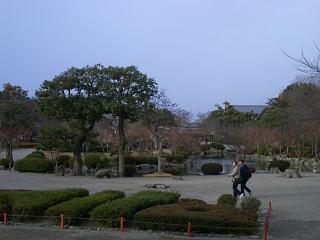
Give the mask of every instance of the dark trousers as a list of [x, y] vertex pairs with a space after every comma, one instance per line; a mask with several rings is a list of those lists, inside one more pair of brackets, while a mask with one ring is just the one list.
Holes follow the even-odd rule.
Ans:
[[238, 190], [238, 185], [241, 184], [241, 179], [237, 178], [239, 179], [234, 179], [233, 184], [233, 193], [234, 197], [236, 197], [242, 193]]
[[246, 185], [246, 184], [248, 180], [249, 179], [242, 179], [241, 182], [241, 193], [244, 194], [244, 190], [245, 190], [249, 193], [251, 193], [251, 191]]

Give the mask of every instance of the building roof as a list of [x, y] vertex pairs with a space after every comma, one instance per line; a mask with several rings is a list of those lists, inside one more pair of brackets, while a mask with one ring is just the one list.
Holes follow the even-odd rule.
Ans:
[[268, 106], [266, 105], [232, 105], [237, 111], [246, 113], [247, 112], [255, 112], [253, 113], [261, 114], [263, 110]]

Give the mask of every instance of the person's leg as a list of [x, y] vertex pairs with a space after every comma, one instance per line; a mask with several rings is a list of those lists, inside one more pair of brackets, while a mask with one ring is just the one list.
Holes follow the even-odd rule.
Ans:
[[241, 189], [241, 193], [244, 194], [244, 190], [246, 190], [249, 194], [250, 195], [252, 191], [246, 186], [246, 184], [248, 180], [249, 179], [244, 179], [242, 182]]
[[234, 197], [236, 197], [241, 194], [239, 190], [238, 191], [238, 186], [240, 182], [239, 183], [239, 179], [235, 179], [233, 183], [233, 191]]
[[250, 195], [252, 191], [251, 192], [251, 188], [250, 190], [246, 185], [248, 181], [247, 179], [245, 182], [244, 189], [244, 190], [248, 192], [249, 194]]
[[245, 193], [244, 195], [245, 182], [246, 183], [245, 179], [241, 179], [241, 193], [244, 197]]

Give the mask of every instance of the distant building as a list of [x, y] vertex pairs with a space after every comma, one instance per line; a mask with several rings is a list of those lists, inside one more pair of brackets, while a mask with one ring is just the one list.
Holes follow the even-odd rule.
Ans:
[[240, 112], [246, 113], [247, 112], [251, 112], [259, 114], [261, 114], [263, 110], [268, 106], [266, 105], [232, 105], [234, 108], [235, 109]]

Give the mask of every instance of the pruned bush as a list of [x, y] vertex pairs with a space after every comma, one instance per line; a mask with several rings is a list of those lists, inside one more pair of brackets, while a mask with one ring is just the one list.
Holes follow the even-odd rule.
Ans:
[[268, 162], [267, 160], [261, 159], [259, 158], [257, 161], [256, 166], [258, 170], [267, 170]]
[[166, 173], [174, 175], [174, 176], [185, 175], [186, 173], [185, 169], [181, 167], [170, 167], [162, 169], [163, 172]]
[[91, 218], [95, 221], [105, 226], [114, 227], [118, 226], [118, 221], [122, 216], [127, 220], [132, 220], [136, 212], [141, 210], [152, 206], [164, 204], [175, 203], [179, 199], [180, 195], [177, 193], [164, 192], [156, 191], [143, 191], [135, 194], [124, 199], [118, 199], [110, 203], [104, 204], [94, 209], [90, 214]]
[[223, 170], [223, 166], [221, 164], [217, 163], [209, 163], [202, 165], [201, 170], [204, 173], [202, 174], [209, 175], [216, 175], [220, 174]]
[[237, 202], [237, 197], [236, 199], [233, 195], [229, 194], [224, 194], [218, 197], [220, 198], [217, 199], [217, 203], [220, 204], [228, 204], [232, 206], [235, 206]]
[[72, 160], [70, 155], [62, 154], [63, 155], [59, 155], [58, 160], [58, 166], [64, 166], [66, 168], [73, 168], [71, 167], [72, 165], [71, 160], [72, 162]]
[[183, 154], [177, 154], [175, 155], [170, 155], [166, 156], [166, 160], [169, 162], [174, 162], [181, 163], [188, 158], [187, 157], [187, 156]]
[[225, 148], [225, 147], [222, 143], [218, 142], [216, 142], [216, 141], [212, 143], [211, 146], [216, 149], [219, 150], [223, 151]]
[[46, 159], [42, 157], [42, 158], [39, 157], [35, 158], [27, 157], [29, 158], [26, 158], [16, 161], [14, 165], [15, 170], [21, 172], [28, 172], [43, 173], [52, 172], [54, 168], [54, 162], [50, 160]]
[[133, 165], [148, 164], [157, 164], [158, 161], [157, 156], [149, 155], [140, 155], [136, 156], [129, 155], [125, 156], [125, 163], [129, 165]]
[[134, 217], [134, 225], [141, 229], [150, 229], [164, 231], [181, 231], [185, 232], [189, 221], [191, 224], [192, 232], [199, 233], [218, 233], [225, 234], [229, 233], [236, 234], [254, 234], [257, 230], [257, 213], [253, 212], [245, 212], [226, 204], [211, 205], [207, 204], [198, 204], [199, 208], [200, 209], [194, 208], [190, 211], [190, 204], [181, 204], [179, 202], [175, 204], [156, 206], [138, 212]]
[[130, 165], [125, 165], [125, 176], [128, 177], [133, 177], [137, 175], [137, 170], [136, 166]]
[[38, 191], [30, 194], [26, 194], [25, 197], [20, 194], [20, 198], [16, 199], [13, 203], [12, 213], [15, 215], [23, 216], [19, 219], [24, 219], [25, 217], [32, 216], [36, 216], [43, 215], [44, 211], [50, 207], [59, 203], [78, 197], [85, 197], [89, 195], [88, 190], [79, 188], [73, 188], [75, 189], [52, 190], [42, 191]]
[[265, 144], [261, 144], [263, 145], [259, 145], [257, 152], [257, 154], [265, 156], [268, 156], [269, 154], [268, 146]]
[[280, 170], [281, 171], [283, 172], [290, 167], [290, 162], [285, 160], [273, 160], [268, 166], [268, 170], [270, 170], [272, 168], [278, 167]]
[[74, 224], [78, 222], [78, 218], [89, 218], [89, 212], [96, 207], [105, 203], [110, 202], [116, 199], [122, 198], [126, 195], [120, 191], [106, 190], [108, 191], [99, 192], [84, 198], [76, 198], [59, 204], [51, 207], [45, 211], [45, 215], [52, 216], [60, 216], [61, 213], [64, 213], [65, 217], [65, 224]]
[[6, 213], [10, 213], [10, 212], [12, 208], [12, 202], [9, 196], [5, 194], [1, 194], [0, 192], [0, 214]]
[[258, 211], [261, 204], [261, 201], [254, 197], [247, 197], [249, 198], [245, 198], [240, 204], [241, 209], [244, 210]]
[[104, 168], [108, 166], [108, 161], [106, 157], [103, 154], [99, 153], [88, 153], [85, 158], [84, 161], [85, 165], [90, 169]]
[[27, 155], [25, 158], [45, 158], [45, 154], [43, 152], [37, 151], [36, 151], [32, 152], [32, 153]]
[[0, 166], [4, 166], [5, 168], [9, 168], [9, 162], [11, 161], [7, 160], [9, 159], [4, 158], [0, 159]]

